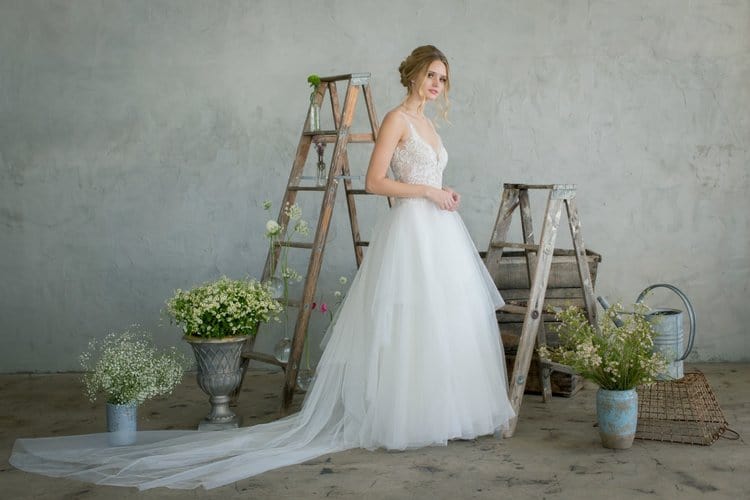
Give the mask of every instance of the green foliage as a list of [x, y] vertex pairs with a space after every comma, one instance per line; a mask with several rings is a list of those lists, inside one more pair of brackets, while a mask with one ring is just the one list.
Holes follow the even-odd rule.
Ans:
[[[605, 390], [626, 390], [635, 388], [639, 385], [653, 382], [656, 375], [664, 370], [665, 364], [664, 358], [653, 349], [654, 330], [644, 316], [637, 311], [633, 314], [622, 314], [622, 307], [618, 304], [609, 309], [599, 320], [599, 333], [591, 324], [581, 309], [573, 307], [557, 312], [556, 317], [562, 323], [556, 328], [561, 342], [560, 346], [553, 348], [543, 346], [539, 350], [540, 357], [570, 366], [584, 377], [591, 380]], [[611, 319], [617, 316], [624, 321], [623, 326], [617, 327]]]
[[150, 335], [134, 327], [135, 331], [127, 330], [120, 333], [110, 333], [102, 340], [93, 340], [89, 343], [88, 350], [80, 355], [81, 365], [86, 372], [83, 377], [85, 393], [93, 403], [101, 392], [106, 395], [107, 402], [113, 404], [139, 404], [153, 397], [170, 394], [176, 385], [181, 381], [185, 368], [188, 364], [186, 358], [173, 348], [160, 352], [153, 344]]
[[321, 83], [321, 80], [319, 76], [315, 74], [308, 75], [307, 81], [313, 89], [310, 96], [310, 103], [312, 104], [314, 101], [316, 92]]
[[223, 277], [216, 281], [203, 284], [188, 291], [177, 290], [172, 298], [167, 301], [167, 308], [176, 323], [181, 324], [186, 335], [208, 338], [220, 338], [230, 336], [255, 335], [260, 324], [274, 319], [278, 321], [278, 315], [283, 309], [280, 303], [273, 298], [269, 287], [254, 280], [234, 280]]

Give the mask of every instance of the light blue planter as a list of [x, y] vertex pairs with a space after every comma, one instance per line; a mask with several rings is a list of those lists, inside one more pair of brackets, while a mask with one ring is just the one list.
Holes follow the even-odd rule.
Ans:
[[635, 389], [627, 390], [605, 390], [600, 388], [597, 393], [596, 404], [599, 433], [603, 447], [617, 449], [626, 449], [631, 447], [636, 433], [638, 409], [638, 397]]
[[120, 446], [129, 445], [135, 443], [137, 434], [137, 404], [130, 404], [120, 405], [107, 403], [106, 407], [107, 415], [107, 421], [108, 441], [111, 446]]

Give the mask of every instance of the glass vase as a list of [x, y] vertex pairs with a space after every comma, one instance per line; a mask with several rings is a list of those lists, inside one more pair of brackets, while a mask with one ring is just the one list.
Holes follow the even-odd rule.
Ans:
[[284, 283], [282, 279], [277, 277], [272, 277], [266, 282], [271, 292], [272, 298], [277, 300], [282, 298], [284, 295]]
[[290, 356], [292, 344], [291, 340], [287, 337], [284, 337], [275, 344], [274, 351], [274, 356], [279, 362], [286, 363], [288, 362]]
[[307, 391], [311, 385], [315, 377], [315, 370], [311, 368], [299, 368], [297, 376], [297, 387], [303, 391]]
[[309, 110], [309, 131], [316, 131], [320, 130], [320, 107], [317, 103], [311, 102]]

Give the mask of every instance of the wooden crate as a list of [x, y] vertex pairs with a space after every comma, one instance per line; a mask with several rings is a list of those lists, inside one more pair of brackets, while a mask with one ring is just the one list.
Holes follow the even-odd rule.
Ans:
[[[499, 263], [497, 275], [493, 277], [499, 290], [512, 290], [525, 289], [528, 298], [529, 282], [524, 251], [504, 251]], [[580, 289], [580, 282], [574, 250], [554, 249], [548, 285], [548, 290], [570, 288]], [[587, 261], [593, 282], [595, 282], [598, 265], [601, 261], [601, 255], [590, 250], [586, 250]]]
[[[555, 249], [545, 299], [545, 307], [562, 307], [575, 306], [584, 307], [583, 292], [581, 288], [574, 250]], [[507, 303], [525, 306], [530, 293], [527, 267], [524, 251], [505, 251], [499, 263], [499, 271], [494, 278], [499, 291]], [[498, 312], [497, 316], [506, 355], [506, 362], [509, 372], [512, 370], [523, 324], [523, 316]], [[581, 387], [583, 380], [580, 376], [555, 372], [551, 374], [552, 391], [554, 395], [570, 397], [575, 394]], [[535, 354], [532, 360], [526, 387], [527, 393], [542, 393], [537, 364], [538, 360]], [[553, 314], [543, 314], [548, 346], [558, 345], [558, 340], [554, 328], [557, 323]], [[588, 249], [586, 255], [591, 277], [592, 287], [595, 288], [598, 265], [602, 260], [601, 255]]]

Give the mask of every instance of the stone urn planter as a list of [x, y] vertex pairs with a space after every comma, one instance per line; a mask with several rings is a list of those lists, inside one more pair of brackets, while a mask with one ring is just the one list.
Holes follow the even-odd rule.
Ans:
[[260, 324], [276, 319], [283, 308], [275, 298], [269, 286], [252, 279], [236, 280], [223, 277], [185, 291], [178, 289], [167, 302], [167, 309], [175, 323], [182, 325], [184, 338], [192, 347], [198, 367], [197, 380], [200, 387], [209, 396], [211, 411], [199, 426], [199, 430], [219, 430], [238, 427], [240, 423], [238, 418], [229, 408], [233, 393], [240, 384], [243, 376], [242, 355], [244, 349], [251, 350]]
[[210, 413], [199, 423], [198, 430], [220, 430], [238, 427], [241, 423], [239, 418], [229, 407], [231, 395], [239, 385], [242, 379], [241, 356], [247, 341], [253, 342], [254, 337], [241, 336], [218, 338], [208, 338], [185, 336], [185, 340], [191, 345], [198, 366], [197, 381], [201, 389], [208, 395], [211, 406]]

